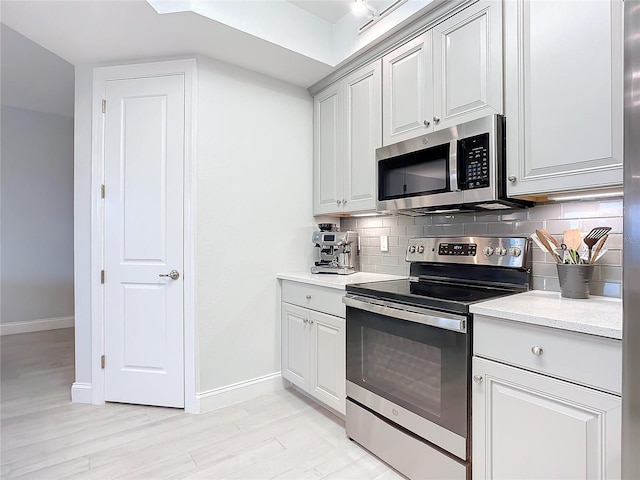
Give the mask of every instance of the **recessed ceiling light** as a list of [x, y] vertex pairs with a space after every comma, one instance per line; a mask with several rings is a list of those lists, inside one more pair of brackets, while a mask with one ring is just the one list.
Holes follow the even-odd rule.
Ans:
[[352, 4], [352, 9], [353, 13], [359, 16], [364, 17], [369, 17], [374, 16], [378, 13], [375, 9], [368, 4], [367, 0], [355, 0]]

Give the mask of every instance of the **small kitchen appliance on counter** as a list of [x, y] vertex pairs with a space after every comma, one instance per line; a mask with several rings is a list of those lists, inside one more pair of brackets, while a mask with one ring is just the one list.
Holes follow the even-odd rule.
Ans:
[[472, 381], [471, 366], [473, 317], [469, 309], [471, 304], [530, 290], [531, 240], [525, 237], [498, 237], [471, 236], [414, 238], [408, 240], [406, 259], [410, 263], [410, 279], [347, 285], [343, 301], [346, 305], [346, 431], [348, 436], [387, 462], [409, 478], [470, 480], [471, 476], [470, 402]]
[[358, 233], [353, 231], [339, 232], [335, 224], [319, 224], [320, 231], [313, 232], [312, 237], [312, 241], [318, 249], [318, 260], [311, 269], [311, 273], [316, 274], [325, 273], [346, 275], [356, 273], [358, 270], [359, 247], [358, 242]]

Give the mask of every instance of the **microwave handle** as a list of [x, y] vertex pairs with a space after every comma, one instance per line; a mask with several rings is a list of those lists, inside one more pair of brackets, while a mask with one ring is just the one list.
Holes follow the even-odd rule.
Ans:
[[[458, 140], [451, 140], [449, 150], [449, 161], [450, 183], [450, 191], [455, 192], [460, 190], [458, 182], [458, 161], [457, 157], [458, 149]], [[462, 174], [465, 172], [459, 172]]]

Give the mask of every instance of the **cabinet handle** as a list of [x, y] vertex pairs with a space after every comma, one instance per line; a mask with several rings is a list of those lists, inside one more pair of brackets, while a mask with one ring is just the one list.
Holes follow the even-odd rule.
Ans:
[[311, 299], [311, 295], [306, 295], [306, 299], [309, 300]]
[[483, 381], [483, 377], [480, 375], [474, 375], [473, 378], [474, 382], [478, 384], [481, 384]]
[[303, 323], [307, 323], [310, 321], [308, 319], [304, 318], [303, 321]]
[[346, 199], [343, 199], [342, 202], [343, 205], [346, 205], [347, 201]]
[[512, 175], [508, 177], [508, 181], [513, 183], [514, 182], [517, 180], [517, 177]]
[[430, 121], [426, 120], [424, 120], [424, 122], [423, 122], [425, 127], [429, 127], [430, 125]]
[[336, 203], [339, 207], [341, 203], [341, 200], [336, 200]]
[[309, 324], [313, 324], [315, 322], [313, 320], [309, 319]]
[[537, 346], [533, 346], [531, 349], [532, 354], [537, 355], [535, 356], [540, 356], [543, 354], [543, 350], [541, 347]]
[[440, 122], [440, 118], [436, 116], [435, 117], [434, 115], [433, 120], [436, 125]]

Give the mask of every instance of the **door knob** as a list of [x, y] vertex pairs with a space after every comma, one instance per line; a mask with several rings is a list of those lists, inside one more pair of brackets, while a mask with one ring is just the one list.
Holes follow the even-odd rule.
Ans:
[[440, 118], [436, 116], [435, 117], [434, 115], [433, 120], [435, 124], [439, 124], [440, 120]]
[[480, 375], [474, 375], [473, 378], [474, 382], [478, 384], [481, 384], [483, 381], [483, 377]]
[[430, 122], [428, 120], [424, 120], [424, 122], [423, 122], [425, 127], [429, 127], [430, 126]]
[[517, 179], [517, 177], [512, 175], [508, 177], [508, 181], [511, 182], [515, 182]]
[[176, 280], [180, 277], [180, 273], [176, 270], [172, 270], [167, 274], [159, 274], [159, 277], [168, 277], [172, 279], [172, 280]]

